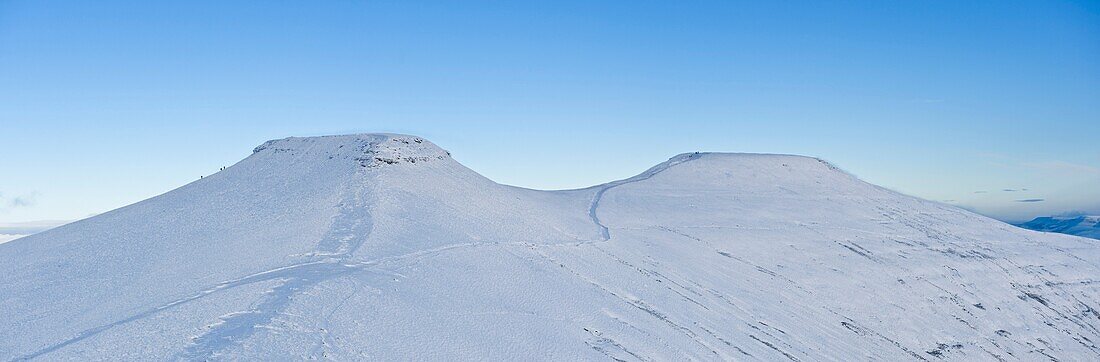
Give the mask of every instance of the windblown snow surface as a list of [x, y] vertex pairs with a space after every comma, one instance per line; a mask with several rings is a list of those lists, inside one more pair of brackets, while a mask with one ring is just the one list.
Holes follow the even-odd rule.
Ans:
[[1100, 360], [1100, 247], [1097, 240], [1028, 231], [945, 205], [898, 194], [863, 182], [816, 158], [778, 155], [696, 153], [679, 155], [633, 178], [579, 190], [538, 191], [497, 184], [460, 165], [435, 145], [414, 136], [372, 134], [272, 140], [233, 167], [152, 199], [0, 245], [0, 359], [249, 360], [322, 359], [353, 360], [683, 360]]

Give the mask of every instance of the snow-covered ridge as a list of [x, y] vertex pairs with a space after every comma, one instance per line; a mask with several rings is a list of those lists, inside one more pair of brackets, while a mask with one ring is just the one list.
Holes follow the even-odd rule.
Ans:
[[254, 154], [266, 153], [277, 154], [283, 153], [295, 156], [302, 154], [322, 155], [328, 159], [350, 159], [356, 161], [363, 167], [377, 167], [405, 163], [410, 164], [450, 158], [450, 153], [420, 137], [397, 134], [354, 134], [352, 135], [305, 137], [292, 137], [267, 141], [253, 150]]
[[71, 360], [411, 360], [892, 360], [1095, 360], [1100, 354], [1100, 244], [1095, 240], [1023, 230], [949, 206], [902, 195], [861, 181], [817, 158], [784, 155], [700, 153], [681, 154], [634, 177], [577, 190], [543, 191], [500, 185], [450, 159], [447, 152], [414, 135], [365, 134], [274, 140], [229, 168], [158, 197], [0, 245], [0, 359]]
[[[299, 157], [311, 157], [325, 159], [345, 159], [357, 161], [362, 167], [375, 167], [398, 164], [410, 164], [439, 160], [450, 159], [450, 152], [421, 137], [401, 134], [373, 133], [303, 137], [291, 137], [267, 141], [253, 149], [253, 155], [281, 155]], [[757, 171], [780, 167], [801, 170], [805, 172], [820, 173], [836, 172], [847, 175], [847, 173], [819, 158], [798, 155], [778, 154], [707, 152], [690, 152], [677, 155], [635, 176], [592, 187], [596, 188], [646, 179], [659, 172], [687, 161], [704, 158], [709, 159], [709, 167], [729, 169], [750, 168]]]

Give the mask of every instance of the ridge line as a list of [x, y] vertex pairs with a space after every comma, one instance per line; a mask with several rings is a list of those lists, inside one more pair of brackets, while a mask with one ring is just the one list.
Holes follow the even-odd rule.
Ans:
[[590, 218], [600, 229], [602, 241], [608, 241], [610, 238], [609, 228], [601, 222], [597, 214], [597, 209], [602, 198], [605, 192], [613, 188], [623, 185], [647, 180], [656, 175], [674, 166], [700, 158], [703, 154], [698, 151], [693, 153], [687, 153], [678, 155], [647, 170], [635, 176], [629, 178], [611, 182], [598, 186], [599, 188], [595, 193], [589, 207], [588, 212]]

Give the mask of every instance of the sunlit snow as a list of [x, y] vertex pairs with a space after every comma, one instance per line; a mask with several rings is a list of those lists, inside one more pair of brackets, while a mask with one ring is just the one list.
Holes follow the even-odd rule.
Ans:
[[1028, 231], [949, 206], [909, 197], [863, 182], [816, 158], [780, 155], [692, 153], [677, 156], [636, 177], [579, 190], [543, 191], [500, 185], [455, 162], [447, 152], [416, 136], [372, 134], [275, 140], [258, 147], [254, 154], [228, 169], [149, 200], [0, 245], [0, 359], [277, 360], [313, 358], [395, 360], [796, 360], [1097, 360], [1100, 354], [1100, 247], [1097, 240]]

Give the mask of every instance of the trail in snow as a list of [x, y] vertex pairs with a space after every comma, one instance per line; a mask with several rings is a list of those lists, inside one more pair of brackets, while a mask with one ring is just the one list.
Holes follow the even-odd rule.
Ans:
[[[251, 284], [278, 279], [287, 279], [288, 281], [272, 290], [272, 295], [262, 301], [260, 306], [249, 311], [229, 314], [211, 330], [201, 336], [195, 337], [196, 344], [188, 349], [181, 357], [192, 359], [202, 359], [204, 352], [213, 353], [231, 345], [227, 342], [242, 340], [241, 336], [253, 332], [255, 327], [269, 322], [285, 304], [289, 298], [298, 291], [334, 278], [360, 272], [384, 272], [370, 269], [391, 262], [428, 256], [450, 250], [469, 247], [510, 245], [517, 246], [531, 246], [530, 243], [517, 242], [511, 243], [491, 243], [479, 242], [457, 244], [416, 251], [405, 254], [364, 261], [342, 263], [333, 258], [281, 267], [257, 273], [241, 278], [224, 282], [185, 298], [173, 301], [131, 316], [121, 320], [83, 331], [75, 337], [16, 359], [17, 360], [28, 360], [44, 355], [121, 325], [143, 319], [172, 308], [224, 291]], [[555, 244], [547, 246], [574, 246], [583, 244]], [[244, 322], [255, 322], [250, 325]], [[221, 339], [210, 338], [216, 336]]]
[[373, 225], [369, 209], [368, 197], [364, 196], [363, 187], [352, 187], [355, 193], [342, 204], [338, 215], [335, 219], [328, 235], [318, 245], [315, 256], [332, 256], [323, 264], [316, 264], [303, 268], [288, 269], [281, 275], [274, 275], [269, 278], [286, 278], [285, 282], [272, 290], [251, 310], [223, 316], [221, 322], [210, 327], [207, 332], [193, 339], [193, 344], [182, 353], [181, 357], [191, 360], [206, 360], [223, 350], [253, 335], [258, 326], [268, 324], [291, 302], [294, 295], [319, 283], [360, 270], [361, 267], [345, 264], [354, 252], [360, 247], [370, 234]]
[[[278, 268], [247, 276], [239, 279], [223, 282], [211, 288], [204, 290], [185, 298], [173, 301], [126, 318], [121, 320], [83, 331], [77, 336], [57, 344], [18, 358], [19, 360], [30, 359], [43, 355], [93, 336], [117, 326], [145, 318], [160, 312], [207, 296], [213, 293], [259, 282], [281, 278], [285, 278], [290, 275], [302, 273], [298, 269], [307, 269], [317, 267], [325, 267], [327, 263], [323, 261], [318, 261], [292, 265]], [[335, 264], [328, 264], [332, 266], [340, 266]]]
[[602, 241], [606, 241], [610, 239], [609, 228], [601, 222], [597, 214], [597, 209], [604, 193], [611, 189], [622, 185], [646, 180], [676, 165], [699, 158], [703, 153], [696, 152], [690, 153], [680, 154], [633, 177], [608, 183], [603, 185], [597, 186], [599, 188], [596, 192], [590, 205], [588, 212], [590, 219], [600, 228]]
[[269, 292], [252, 310], [226, 315], [207, 332], [194, 338], [194, 344], [187, 348], [180, 357], [192, 360], [206, 359], [221, 350], [251, 335], [257, 326], [268, 323], [290, 302], [293, 295], [302, 290], [321, 282], [357, 271], [361, 271], [374, 262], [347, 264], [348, 259], [370, 234], [372, 223], [361, 188], [356, 188], [354, 196], [342, 205], [329, 233], [308, 256], [327, 257], [323, 260], [290, 265], [257, 273], [241, 278], [224, 282], [183, 299], [176, 300], [120, 320], [84, 331], [72, 338], [19, 358], [32, 359], [81, 341], [117, 326], [145, 318], [173, 307], [205, 297], [216, 292], [269, 280], [286, 279], [283, 283]]

